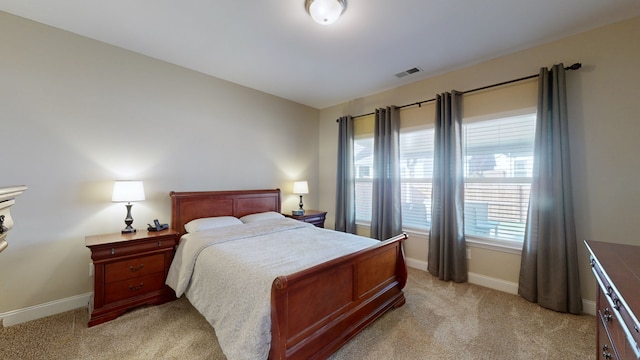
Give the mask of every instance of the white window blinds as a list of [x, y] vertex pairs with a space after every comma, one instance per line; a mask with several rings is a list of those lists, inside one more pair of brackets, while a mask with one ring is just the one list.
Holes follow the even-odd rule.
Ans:
[[464, 123], [463, 128], [465, 179], [465, 232], [467, 236], [476, 236], [521, 242], [523, 239], [528, 207], [533, 163], [533, 149], [536, 113], [524, 115]]
[[370, 223], [372, 211], [372, 191], [373, 169], [373, 136], [358, 137], [354, 141], [354, 153], [355, 177], [356, 222]]
[[402, 212], [403, 228], [427, 231], [431, 226], [431, 198], [433, 163], [434, 139], [434, 130], [430, 127], [420, 129], [402, 129], [400, 135], [400, 149]]

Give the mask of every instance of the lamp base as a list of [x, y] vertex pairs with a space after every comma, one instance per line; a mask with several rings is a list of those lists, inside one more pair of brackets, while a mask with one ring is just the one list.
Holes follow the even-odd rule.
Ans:
[[136, 233], [137, 230], [136, 229], [131, 227], [128, 227], [124, 229], [120, 232], [123, 234]]
[[126, 226], [121, 232], [122, 234], [126, 234], [135, 233], [136, 229], [131, 226], [133, 222], [133, 217], [132, 219], [131, 212], [132, 204], [129, 203], [125, 205], [127, 210], [127, 214], [124, 222], [125, 222]]

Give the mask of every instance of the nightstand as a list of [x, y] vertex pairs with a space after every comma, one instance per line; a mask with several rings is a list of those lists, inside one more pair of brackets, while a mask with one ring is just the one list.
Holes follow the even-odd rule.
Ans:
[[85, 237], [85, 244], [91, 251], [91, 256], [94, 266], [94, 294], [89, 308], [90, 314], [89, 327], [117, 318], [131, 308], [145, 304], [159, 304], [176, 299], [175, 294], [165, 283], [166, 278], [179, 238], [178, 232], [171, 229], [155, 232], [148, 232], [144, 230], [129, 234], [118, 233], [89, 236]]
[[304, 215], [293, 215], [290, 213], [284, 213], [283, 215], [290, 218], [309, 223], [311, 223], [317, 227], [324, 228], [325, 219], [327, 212], [320, 211], [314, 210], [305, 210]]

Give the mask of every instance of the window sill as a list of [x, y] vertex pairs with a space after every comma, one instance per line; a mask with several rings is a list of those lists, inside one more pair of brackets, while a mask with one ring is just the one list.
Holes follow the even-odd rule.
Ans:
[[467, 236], [466, 241], [467, 247], [472, 247], [485, 249], [490, 250], [503, 252], [512, 254], [521, 255], [522, 251], [523, 243], [521, 242], [512, 241], [495, 239], [486, 238], [474, 236]]
[[[467, 247], [480, 248], [495, 251], [518, 255], [521, 255], [522, 251], [523, 243], [521, 242], [496, 239], [487, 238], [476, 236], [467, 236], [466, 241]], [[423, 237], [429, 240], [429, 231], [427, 230], [411, 228], [406, 228], [402, 230], [411, 235], [415, 235], [419, 237]], [[362, 222], [357, 222], [356, 225], [370, 230], [370, 223]]]
[[[423, 229], [408, 227], [406, 227], [402, 230], [410, 235], [415, 235], [421, 237], [428, 238], [429, 234], [429, 229]], [[369, 229], [370, 230], [371, 225], [369, 222], [357, 221], [356, 226], [363, 228]]]

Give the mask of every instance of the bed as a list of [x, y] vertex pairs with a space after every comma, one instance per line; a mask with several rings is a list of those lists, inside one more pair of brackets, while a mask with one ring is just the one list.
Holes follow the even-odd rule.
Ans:
[[[248, 298], [258, 297], [250, 294], [235, 295], [229, 288], [237, 286], [241, 288], [267, 287], [265, 305], [252, 305], [252, 309], [266, 307], [268, 330], [254, 337], [268, 336], [265, 357], [272, 359], [322, 359], [328, 356], [388, 310], [405, 304], [403, 290], [408, 275], [402, 245], [408, 235], [402, 234], [384, 241], [367, 240], [373, 242], [354, 246], [357, 250], [291, 273], [282, 273], [269, 279], [266, 285], [256, 283], [258, 276], [269, 276], [269, 270], [243, 278], [232, 279], [237, 273], [228, 269], [235, 255], [222, 255], [217, 248], [236, 246], [234, 240], [200, 250], [194, 261], [192, 279], [176, 293], [179, 297], [183, 291], [195, 307], [210, 321], [210, 312], [219, 310], [218, 306], [202, 300], [212, 296], [228, 296], [222, 300], [241, 310]], [[172, 208], [171, 226], [183, 235], [171, 268], [186, 267], [181, 248], [185, 244], [196, 244], [194, 235], [187, 233], [185, 225], [196, 219], [224, 217], [246, 218], [281, 212], [281, 195], [279, 189], [263, 190], [170, 192]], [[265, 235], [264, 246], [276, 245], [281, 241], [289, 247], [295, 242], [305, 244], [315, 233], [329, 245], [323, 249], [345, 246], [357, 236], [315, 227], [305, 223], [285, 218], [275, 220], [267, 226], [267, 222], [239, 225], [233, 225], [239, 228], [245, 226], [277, 228], [273, 234]], [[219, 285], [210, 285], [209, 280], [224, 281], [223, 289], [200, 289]], [[217, 321], [212, 323], [220, 341], [221, 326], [229, 326]], [[207, 231], [230, 235], [231, 227]], [[262, 237], [246, 236], [255, 243], [249, 248], [255, 248]], [[218, 260], [205, 260], [205, 252], [210, 257], [218, 256]], [[231, 327], [246, 321], [230, 320]], [[260, 316], [244, 313], [246, 320]], [[291, 251], [272, 250], [278, 255]], [[203, 291], [209, 291], [207, 296], [196, 295]], [[259, 254], [268, 251], [252, 251]], [[210, 274], [226, 274], [218, 277]], [[215, 270], [208, 266], [219, 266]], [[226, 355], [225, 346], [220, 342]], [[333, 238], [342, 240], [332, 242]]]

